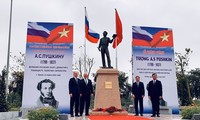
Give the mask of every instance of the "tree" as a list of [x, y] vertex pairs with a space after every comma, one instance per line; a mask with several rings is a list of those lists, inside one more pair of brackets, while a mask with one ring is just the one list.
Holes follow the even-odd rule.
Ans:
[[11, 55], [11, 57], [14, 63], [17, 63], [15, 64], [10, 68], [11, 70], [11, 72], [17, 71], [20, 72], [24, 72], [25, 62], [25, 54], [20, 52], [19, 51], [19, 56], [15, 55]]
[[131, 88], [131, 86], [128, 82], [128, 76], [125, 75], [127, 74], [123, 72], [119, 72], [119, 78], [118, 76], [119, 81], [120, 95], [126, 98], [127, 98], [130, 92]]
[[79, 71], [80, 74], [79, 75], [80, 78], [83, 78], [83, 71], [86, 72], [87, 71], [88, 72], [88, 76], [89, 76], [92, 68], [95, 63], [94, 58], [90, 58], [86, 56], [86, 71], [84, 71], [84, 59], [80, 57], [79, 56], [78, 60], [75, 61], [75, 66], [74, 64], [75, 69]]
[[7, 112], [8, 110], [8, 106], [6, 100], [6, 89], [5, 78], [7, 74], [5, 69], [1, 71], [3, 72], [2, 73], [0, 77], [0, 112]]
[[11, 92], [19, 94], [22, 99], [23, 89], [23, 84], [24, 72], [21, 72], [17, 71], [12, 73], [12, 78], [13, 76], [14, 82], [13, 80], [9, 86], [9, 92]]
[[188, 76], [190, 89], [192, 98], [200, 99], [200, 68], [195, 68], [197, 69], [193, 70], [190, 71]]
[[125, 72], [119, 72], [119, 78], [118, 76], [119, 82], [120, 94], [122, 106], [127, 109], [129, 109], [127, 107], [132, 103], [131, 98], [131, 84], [128, 83], [128, 75], [127, 77]]
[[22, 102], [23, 86], [24, 74], [25, 58], [25, 54], [24, 54], [20, 52], [19, 54], [21, 55], [17, 56], [13, 56], [11, 55], [12, 60], [16, 63], [17, 64], [15, 64], [10, 68], [12, 79], [13, 79], [8, 87], [9, 89], [9, 93], [8, 98], [7, 100], [9, 104], [9, 108], [14, 107], [20, 107]]
[[12, 92], [19, 94], [21, 97], [22, 99], [23, 83], [24, 75], [25, 59], [25, 54], [20, 52], [19, 54], [21, 55], [17, 56], [11, 56], [12, 60], [17, 64], [15, 65], [14, 65], [9, 69], [11, 69], [11, 73], [13, 80], [9, 86], [9, 91]]
[[176, 65], [176, 68], [177, 72], [176, 72], [178, 80], [178, 91], [180, 92], [178, 92], [180, 99], [182, 105], [188, 105], [192, 104], [192, 99], [189, 86], [189, 81], [186, 75], [186, 70], [188, 66], [189, 62], [189, 57], [192, 52], [193, 51], [189, 49], [191, 48], [186, 48], [185, 51], [186, 52], [183, 56], [181, 53], [175, 53], [176, 57], [175, 61]]

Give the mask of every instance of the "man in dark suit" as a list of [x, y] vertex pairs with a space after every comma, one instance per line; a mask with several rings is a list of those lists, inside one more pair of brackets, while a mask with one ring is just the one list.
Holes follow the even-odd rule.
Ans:
[[69, 87], [70, 103], [70, 111], [71, 117], [74, 117], [73, 108], [75, 103], [75, 115], [76, 117], [80, 116], [78, 114], [79, 108], [80, 92], [80, 79], [76, 78], [78, 77], [78, 71], [74, 71], [73, 74], [74, 77], [69, 80]]
[[91, 94], [93, 97], [93, 88], [92, 83], [90, 79], [88, 79], [88, 73], [84, 73], [83, 77], [85, 78], [81, 80], [80, 91], [80, 116], [82, 116], [84, 109], [85, 107], [85, 116], [89, 116], [89, 112], [90, 102]]
[[143, 116], [143, 100], [145, 93], [144, 86], [143, 82], [140, 82], [140, 77], [138, 76], [135, 77], [136, 81], [136, 82], [133, 83], [132, 88], [132, 96], [134, 100], [135, 110], [135, 116], [138, 116], [138, 102], [139, 100], [140, 108], [140, 115]]
[[160, 114], [159, 111], [160, 111], [159, 104], [159, 100], [162, 99], [162, 85], [161, 81], [157, 80], [157, 75], [158, 74], [154, 73], [152, 75], [153, 80], [151, 80], [148, 84], [148, 94], [150, 101], [151, 99], [152, 105], [152, 116], [150, 117], [155, 117], [157, 114], [157, 117], [161, 117], [158, 115]]

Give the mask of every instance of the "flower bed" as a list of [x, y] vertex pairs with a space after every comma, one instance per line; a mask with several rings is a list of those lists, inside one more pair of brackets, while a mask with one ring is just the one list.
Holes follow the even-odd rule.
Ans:
[[97, 112], [108, 112], [109, 114], [113, 114], [115, 112], [120, 112], [125, 111], [123, 109], [119, 109], [113, 106], [112, 106], [108, 108], [98, 108], [92, 111]]

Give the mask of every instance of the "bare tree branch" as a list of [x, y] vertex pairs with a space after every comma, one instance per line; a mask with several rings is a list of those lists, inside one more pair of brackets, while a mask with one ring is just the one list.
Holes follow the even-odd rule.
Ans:
[[[78, 61], [75, 62], [75, 66], [74, 66], [76, 70], [78, 70], [80, 74], [79, 75], [80, 78], [83, 78], [83, 74], [82, 76], [84, 67], [84, 59], [80, 57], [79, 57]], [[88, 71], [84, 71], [85, 72], [89, 73], [88, 74], [88, 78], [91, 72], [91, 70], [95, 63], [94, 60], [94, 58], [90, 58], [86, 56], [86, 70]]]

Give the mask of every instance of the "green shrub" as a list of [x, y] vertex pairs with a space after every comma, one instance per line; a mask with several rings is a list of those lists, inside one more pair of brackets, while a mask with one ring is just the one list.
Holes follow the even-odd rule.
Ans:
[[[130, 107], [128, 106], [133, 104], [133, 100], [131, 99], [131, 95], [127, 96], [129, 97], [122, 97], [121, 95], [121, 101], [122, 109], [127, 110], [127, 112], [129, 108]], [[132, 112], [131, 110], [130, 112]]]
[[198, 100], [194, 100], [194, 102], [196, 106], [200, 106], [200, 101]]
[[94, 96], [91, 96], [90, 107], [90, 109], [94, 109]]
[[182, 119], [191, 119], [194, 113], [195, 114], [199, 114], [200, 112], [200, 107], [194, 107], [190, 108], [182, 110], [181, 115], [182, 115]]
[[45, 107], [43, 108], [42, 108], [30, 111], [28, 114], [28, 119], [31, 120], [58, 120], [59, 116], [58, 110], [57, 112], [56, 109], [54, 109], [49, 107]]
[[20, 95], [16, 93], [14, 94], [15, 93], [10, 93], [7, 98], [8, 106], [9, 110], [13, 109], [11, 108], [20, 108], [22, 104], [21, 100], [22, 102]]

